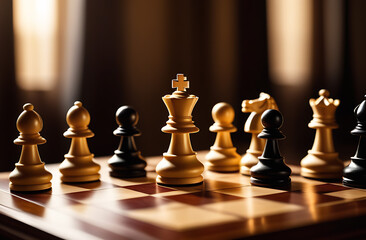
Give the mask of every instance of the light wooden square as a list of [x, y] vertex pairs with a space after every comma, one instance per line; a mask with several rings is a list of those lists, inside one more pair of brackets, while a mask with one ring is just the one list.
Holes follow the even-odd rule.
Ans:
[[141, 197], [149, 195], [139, 192], [123, 188], [109, 188], [107, 189], [103, 189], [94, 191], [90, 191], [91, 195], [84, 199], [78, 199], [77, 201], [87, 204], [90, 203], [95, 203], [113, 201], [125, 199]]
[[208, 171], [205, 175], [205, 179], [208, 180], [213, 180], [231, 183], [235, 184], [236, 185], [232, 187], [234, 187], [238, 185], [243, 186], [247, 186], [251, 185], [250, 182], [250, 178], [249, 176], [245, 176], [241, 174], [237, 173], [229, 173], [225, 174], [212, 172]]
[[285, 192], [287, 191], [282, 190], [267, 188], [252, 186], [244, 186], [246, 187], [235, 188], [223, 189], [219, 190], [215, 190], [215, 192], [222, 193], [235, 196], [244, 197], [253, 197], [267, 195]]
[[150, 196], [159, 197], [175, 196], [177, 195], [186, 194], [191, 193], [198, 192], [201, 190], [193, 189], [189, 189], [185, 190], [180, 190], [165, 192], [154, 194]]
[[52, 186], [52, 194], [59, 195], [70, 193], [81, 192], [86, 191], [90, 191], [90, 189], [83, 188], [75, 186], [65, 184], [57, 183], [53, 183]]
[[228, 213], [234, 215], [247, 218], [252, 218], [277, 214], [295, 211], [302, 209], [302, 207], [297, 205], [272, 201], [263, 199], [255, 198], [246, 198], [248, 199], [243, 199], [231, 201], [208, 204], [203, 206], [204, 208], [224, 213]]
[[323, 194], [326, 195], [342, 198], [345, 199], [351, 199], [366, 198], [366, 191], [358, 189], [348, 189], [346, 190], [339, 191]]
[[152, 224], [171, 229], [180, 231], [189, 229], [202, 227], [217, 224], [221, 224], [230, 222], [234, 222], [239, 220], [239, 218], [231, 215], [217, 212], [214, 212], [200, 208], [187, 205], [180, 203], [169, 203], [158, 207], [134, 210], [127, 212], [127, 215], [132, 218]]

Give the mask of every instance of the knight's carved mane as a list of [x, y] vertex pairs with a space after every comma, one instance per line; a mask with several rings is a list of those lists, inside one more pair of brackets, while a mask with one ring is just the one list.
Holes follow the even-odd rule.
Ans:
[[253, 112], [250, 114], [245, 124], [244, 129], [245, 132], [256, 133], [262, 132], [263, 128], [263, 127], [261, 123], [261, 116], [264, 111], [268, 109], [274, 109], [279, 110], [277, 105], [273, 97], [272, 98], [269, 94], [261, 92], [259, 97], [258, 100], [261, 100], [266, 101], [266, 104], [263, 104], [264, 108], [260, 110], [264, 110], [263, 111]]

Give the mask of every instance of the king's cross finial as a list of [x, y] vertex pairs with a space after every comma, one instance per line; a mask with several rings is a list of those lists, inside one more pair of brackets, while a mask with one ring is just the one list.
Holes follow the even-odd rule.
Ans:
[[177, 74], [177, 79], [173, 79], [172, 82], [172, 88], [177, 88], [177, 91], [185, 91], [186, 88], [189, 88], [189, 81], [186, 81], [187, 78], [182, 74]]

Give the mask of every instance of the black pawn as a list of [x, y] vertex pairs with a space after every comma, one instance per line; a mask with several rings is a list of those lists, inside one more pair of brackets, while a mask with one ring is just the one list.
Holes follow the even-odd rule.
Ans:
[[354, 157], [351, 157], [351, 163], [344, 169], [343, 174], [343, 184], [347, 186], [355, 187], [360, 188], [366, 188], [366, 99], [361, 104], [356, 107], [354, 111], [357, 119], [357, 125], [354, 130], [351, 131], [351, 134], [359, 136], [359, 141], [358, 145], [357, 150]]
[[134, 136], [140, 136], [140, 131], [136, 127], [139, 118], [138, 114], [132, 107], [128, 106], [122, 106], [117, 110], [116, 115], [116, 121], [119, 126], [113, 133], [116, 136], [120, 136], [121, 138], [120, 143], [118, 149], [114, 151], [114, 156], [108, 160], [109, 167], [111, 168], [110, 175], [114, 177], [121, 178], [127, 178], [142, 177], [146, 176], [146, 171], [144, 170], [146, 166], [146, 162], [137, 149], [135, 143]]
[[262, 132], [258, 135], [258, 139], [259, 138], [267, 139], [265, 147], [262, 156], [258, 157], [259, 161], [256, 165], [251, 168], [251, 176], [250, 180], [252, 185], [267, 187], [288, 187], [291, 182], [290, 176], [291, 170], [284, 162], [279, 150], [278, 143], [278, 139], [285, 139], [285, 137], [279, 130], [283, 123], [283, 119], [282, 114], [278, 111], [273, 109], [269, 109], [263, 113], [261, 118], [262, 124], [264, 128]]

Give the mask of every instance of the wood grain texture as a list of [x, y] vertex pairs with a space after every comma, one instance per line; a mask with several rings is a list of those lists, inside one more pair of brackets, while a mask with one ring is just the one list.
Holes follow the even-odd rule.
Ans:
[[[46, 166], [54, 176], [52, 183], [52, 191], [33, 193], [10, 193], [9, 188], [8, 173], [0, 173], [0, 236], [17, 239], [27, 236], [45, 239], [200, 239], [256, 238], [271, 239], [282, 237], [296, 237], [296, 239], [323, 239], [329, 237], [337, 239], [348, 237], [365, 237], [366, 233], [361, 223], [366, 221], [366, 190], [346, 187], [338, 183], [328, 183], [299, 177], [300, 167], [291, 166], [293, 172], [290, 190], [257, 187], [249, 185], [249, 177], [236, 173], [205, 172], [203, 185], [184, 187], [172, 187], [158, 186], [155, 182], [156, 174], [153, 170], [162, 157], [147, 158], [147, 176], [143, 178], [119, 179], [110, 177], [107, 163], [108, 157], [95, 159], [101, 166], [101, 182], [70, 184], [61, 183], [57, 163]], [[198, 159], [202, 160], [207, 152], [199, 152]]]

